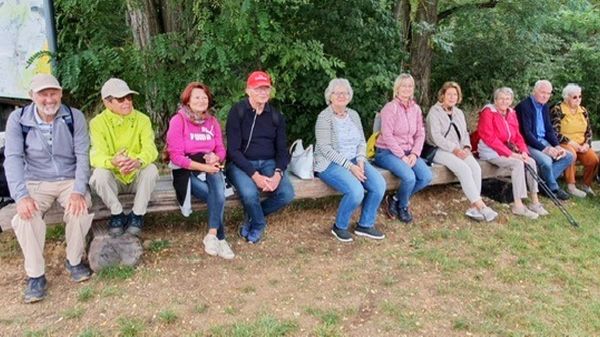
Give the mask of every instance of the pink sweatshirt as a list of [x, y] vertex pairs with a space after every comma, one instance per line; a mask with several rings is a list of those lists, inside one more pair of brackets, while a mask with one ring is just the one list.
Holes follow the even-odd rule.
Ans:
[[179, 167], [188, 169], [192, 160], [187, 155], [199, 153], [208, 153], [213, 152], [219, 157], [222, 162], [225, 158], [225, 149], [223, 143], [221, 128], [218, 120], [213, 116], [208, 117], [202, 124], [195, 124], [191, 122], [183, 110], [181, 108], [170, 120], [166, 138], [167, 144], [167, 148], [171, 162]]
[[421, 109], [412, 99], [407, 106], [401, 103], [399, 99], [395, 98], [384, 106], [380, 113], [381, 121], [381, 132], [376, 143], [377, 147], [390, 150], [395, 155], [400, 158], [404, 157], [408, 153], [413, 153], [418, 156], [420, 156], [425, 138], [425, 133]]

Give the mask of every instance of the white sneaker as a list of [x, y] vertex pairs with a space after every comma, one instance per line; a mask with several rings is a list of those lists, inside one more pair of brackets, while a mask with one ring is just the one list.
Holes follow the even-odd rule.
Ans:
[[216, 236], [211, 234], [207, 234], [203, 239], [204, 249], [206, 253], [212, 256], [214, 256], [218, 255], [219, 251], [219, 241]]
[[527, 207], [523, 206], [520, 208], [512, 207], [512, 213], [516, 215], [524, 216], [530, 219], [534, 220], [538, 218], [539, 216], [538, 214], [528, 209]]
[[484, 216], [486, 222], [490, 222], [494, 220], [498, 215], [498, 213], [489, 207], [487, 206], [478, 211]]
[[475, 220], [480, 221], [484, 220], [485, 218], [485, 217], [477, 208], [473, 207], [470, 207], [465, 213], [465, 215]]
[[579, 189], [573, 185], [569, 185], [567, 189], [570, 194], [576, 197], [582, 198], [586, 197], [586, 192], [583, 191]]
[[232, 259], [236, 256], [232, 250], [226, 240], [218, 240], [218, 256], [219, 256], [225, 259]]
[[596, 194], [592, 189], [590, 186], [583, 185], [583, 186], [582, 190], [587, 194], [592, 196], [596, 196]]
[[537, 203], [533, 204], [530, 204], [528, 207], [530, 210], [536, 213], [541, 216], [544, 216], [549, 214], [550, 213], [546, 210], [545, 209], [541, 203]]

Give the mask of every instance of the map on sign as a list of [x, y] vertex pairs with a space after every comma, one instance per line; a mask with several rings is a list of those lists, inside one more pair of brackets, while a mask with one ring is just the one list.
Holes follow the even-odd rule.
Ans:
[[17, 98], [28, 98], [28, 86], [33, 76], [38, 73], [50, 73], [51, 69], [49, 57], [45, 56], [38, 59], [28, 66], [27, 61], [31, 56], [40, 51], [49, 50], [50, 39], [52, 35], [52, 30], [50, 24], [50, 12], [47, 0], [0, 0], [0, 72], [2, 79], [0, 83], [0, 97]]

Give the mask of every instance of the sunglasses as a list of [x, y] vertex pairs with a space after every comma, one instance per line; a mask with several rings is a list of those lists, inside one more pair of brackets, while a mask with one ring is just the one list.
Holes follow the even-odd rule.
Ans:
[[123, 97], [117, 98], [112, 98], [115, 100], [119, 103], [123, 103], [125, 100], [130, 101], [134, 100], [132, 95], [128, 95]]

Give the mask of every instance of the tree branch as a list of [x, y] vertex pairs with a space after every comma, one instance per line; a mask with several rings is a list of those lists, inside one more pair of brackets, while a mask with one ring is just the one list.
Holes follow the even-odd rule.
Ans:
[[457, 12], [468, 9], [477, 9], [494, 8], [501, 0], [490, 0], [483, 3], [477, 3], [465, 4], [453, 7], [439, 13], [438, 16], [438, 20], [441, 21]]

